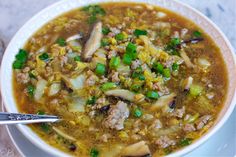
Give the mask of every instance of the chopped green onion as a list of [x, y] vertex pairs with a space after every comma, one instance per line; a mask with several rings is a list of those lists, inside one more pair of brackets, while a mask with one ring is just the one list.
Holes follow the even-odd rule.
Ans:
[[33, 85], [28, 85], [27, 88], [27, 92], [30, 97], [33, 97], [34, 96], [35, 88]]
[[189, 91], [191, 96], [195, 97], [200, 95], [203, 90], [204, 89], [200, 86], [195, 84], [192, 84], [190, 87], [190, 91]]
[[179, 69], [179, 65], [177, 63], [173, 63], [172, 65], [172, 69], [173, 71], [177, 71]]
[[101, 46], [104, 47], [110, 44], [109, 43], [109, 42], [107, 38], [103, 38], [101, 41]]
[[138, 76], [139, 80], [145, 80], [145, 76], [142, 74], [141, 74]]
[[41, 123], [40, 126], [43, 131], [47, 133], [49, 133], [51, 128], [50, 127], [47, 123]]
[[136, 118], [140, 118], [142, 115], [142, 110], [141, 109], [137, 107], [137, 108], [134, 109], [133, 114]]
[[163, 68], [163, 76], [166, 78], [170, 78], [171, 74], [170, 69], [169, 68], [165, 68], [164, 70]]
[[113, 69], [117, 69], [120, 64], [120, 57], [112, 57], [109, 63], [110, 68]]
[[123, 63], [127, 65], [131, 65], [132, 61], [132, 55], [128, 53], [125, 53], [123, 56], [123, 60], [122, 58]]
[[126, 48], [126, 53], [136, 53], [137, 46], [134, 44], [130, 42], [129, 42]]
[[177, 46], [181, 44], [181, 42], [179, 38], [172, 38], [165, 48], [165, 50], [172, 54], [173, 55], [179, 55], [179, 53], [177, 47]]
[[109, 89], [117, 87], [116, 83], [111, 82], [107, 82], [101, 85], [101, 90], [104, 91], [108, 90]]
[[22, 61], [16, 60], [13, 62], [13, 69], [22, 69], [24, 64], [25, 63], [20, 62]]
[[36, 79], [36, 77], [31, 70], [29, 73], [29, 77], [32, 78]]
[[90, 157], [98, 157], [99, 156], [99, 152], [96, 148], [92, 148], [90, 151]]
[[28, 54], [24, 49], [20, 49], [17, 55], [15, 56], [16, 60], [18, 60], [22, 62], [26, 62], [28, 55]]
[[147, 35], [147, 31], [145, 30], [135, 29], [134, 34], [134, 35], [138, 37], [138, 36], [143, 35]]
[[115, 35], [115, 39], [119, 41], [124, 40], [125, 37], [123, 33], [119, 33]]
[[81, 61], [81, 57], [79, 56], [75, 56], [74, 59], [74, 61]]
[[90, 17], [89, 15], [88, 22], [90, 24], [92, 24], [96, 22], [97, 21], [97, 17], [95, 15], [91, 15]]
[[40, 110], [36, 113], [39, 115], [45, 115], [45, 112], [41, 110]]
[[107, 27], [103, 27], [102, 29], [102, 33], [105, 35], [107, 35], [110, 31], [111, 30]]
[[81, 10], [88, 12], [90, 14], [95, 15], [99, 14], [103, 16], [106, 14], [105, 10], [98, 5], [89, 5], [85, 7]]
[[86, 104], [91, 105], [95, 104], [96, 100], [96, 98], [97, 97], [93, 96], [91, 97], [87, 100]]
[[155, 63], [154, 62], [153, 67], [157, 72], [158, 73], [162, 74], [164, 69], [164, 68], [162, 64], [158, 62], [159, 63]]
[[131, 85], [130, 89], [135, 92], [138, 92], [141, 88], [141, 84], [134, 84], [132, 85]]
[[153, 91], [148, 91], [146, 94], [147, 97], [151, 99], [158, 99], [160, 97], [158, 93], [159, 92]]
[[193, 34], [193, 36], [198, 38], [202, 36], [201, 32], [197, 31], [194, 31]]
[[26, 62], [28, 57], [28, 53], [23, 49], [20, 49], [18, 53], [15, 57], [16, 58], [14, 62], [13, 63], [13, 69], [22, 69], [24, 66], [25, 62]]
[[104, 64], [98, 63], [97, 63], [95, 71], [97, 75], [101, 75], [100, 76], [105, 74], [106, 70], [106, 68]]
[[61, 46], [66, 46], [66, 42], [64, 38], [58, 38], [56, 41], [57, 44]]
[[191, 144], [192, 143], [192, 139], [188, 138], [184, 138], [180, 140], [179, 143], [180, 146], [186, 146]]
[[176, 46], [180, 44], [181, 42], [179, 38], [172, 38], [171, 41], [170, 41], [172, 46]]
[[49, 55], [46, 53], [42, 53], [39, 57], [40, 60], [47, 61], [49, 59]]

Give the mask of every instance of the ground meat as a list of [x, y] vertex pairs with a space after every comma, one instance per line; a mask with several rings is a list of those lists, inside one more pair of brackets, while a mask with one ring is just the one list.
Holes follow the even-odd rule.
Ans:
[[112, 33], [117, 34], [121, 32], [120, 29], [113, 27], [110, 28], [110, 29]]
[[26, 73], [30, 71], [30, 68], [29, 67], [25, 67], [23, 70], [24, 73]]
[[100, 140], [104, 142], [108, 142], [108, 139], [111, 138], [111, 134], [107, 133], [103, 134], [100, 138]]
[[157, 120], [154, 120], [150, 127], [149, 126], [150, 130], [154, 129], [158, 129], [162, 128], [162, 124], [160, 120], [159, 119], [155, 119]]
[[160, 82], [155, 82], [157, 83], [154, 83], [152, 87], [154, 91], [155, 90], [158, 90], [160, 95], [162, 96], [163, 95], [168, 95], [170, 93], [168, 88], [165, 86]]
[[119, 77], [119, 73], [117, 72], [113, 72], [111, 76], [112, 82], [119, 82], [120, 81]]
[[85, 83], [86, 86], [91, 86], [95, 85], [97, 78], [97, 77], [98, 76], [93, 75], [89, 76], [86, 80]]
[[122, 130], [124, 127], [124, 123], [125, 119], [129, 117], [129, 110], [126, 103], [125, 103], [121, 101], [118, 101], [116, 105], [111, 107], [108, 112], [108, 117], [104, 120], [103, 125], [108, 128], [119, 130]]
[[22, 83], [25, 84], [29, 82], [30, 80], [29, 74], [27, 73], [17, 73], [16, 78], [18, 83]]
[[114, 37], [115, 35], [115, 33], [111, 32], [109, 32], [107, 36], [110, 37]]
[[108, 59], [112, 59], [111, 58], [117, 55], [117, 52], [114, 50], [110, 51], [108, 51]]
[[159, 147], [164, 148], [168, 147], [169, 146], [174, 145], [177, 143], [175, 141], [170, 139], [166, 136], [161, 136], [157, 141], [156, 139], [155, 145], [156, 143]]
[[60, 56], [59, 59], [60, 57], [60, 64], [62, 68], [66, 63], [67, 65], [68, 59], [68, 57], [64, 56]]
[[131, 69], [135, 70], [134, 69], [138, 68], [141, 64], [141, 63], [138, 59], [134, 61], [132, 61], [131, 68]]
[[104, 83], [108, 81], [108, 78], [107, 78], [103, 76], [102, 76], [100, 80], [100, 83]]
[[180, 109], [173, 110], [175, 111], [172, 113], [172, 116], [179, 117], [177, 118], [182, 118], [185, 112], [185, 106], [184, 106]]
[[196, 130], [193, 124], [185, 124], [183, 128], [184, 131], [187, 132], [191, 132]]
[[210, 119], [211, 119], [211, 115], [207, 115], [203, 116], [198, 120], [196, 124], [197, 124], [197, 129], [199, 130], [203, 128], [204, 126], [204, 124], [205, 126]]
[[174, 31], [173, 36], [172, 34], [172, 38], [179, 38], [179, 32], [178, 31]]
[[181, 36], [180, 34], [181, 38], [184, 38], [187, 33], [188, 33], [188, 29], [184, 28], [182, 29], [181, 30], [181, 34], [180, 32]]

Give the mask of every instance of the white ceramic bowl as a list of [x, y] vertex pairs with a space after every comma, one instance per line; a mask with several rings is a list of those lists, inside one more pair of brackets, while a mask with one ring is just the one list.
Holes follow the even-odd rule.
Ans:
[[[235, 86], [236, 88], [236, 79], [233, 77], [236, 76], [235, 63], [236, 65], [233, 49], [229, 42], [225, 36], [214, 23], [213, 23], [206, 17], [196, 10], [186, 5], [176, 1], [172, 0], [127, 0], [125, 1], [139, 2], [143, 2], [155, 5], [166, 8], [175, 12], [193, 21], [205, 31], [211, 37], [220, 48], [221, 51], [228, 70], [229, 86], [228, 92], [226, 98], [225, 104], [214, 126], [202, 137], [196, 141], [192, 144], [180, 150], [169, 155], [170, 156], [181, 156], [191, 151], [196, 148], [204, 142], [218, 130], [225, 122], [231, 114], [236, 103]], [[45, 9], [36, 15], [30, 20], [18, 31], [9, 44], [4, 54], [2, 62], [1, 71], [1, 89], [3, 101], [8, 112], [18, 112], [15, 101], [13, 96], [12, 75], [12, 64], [14, 60], [15, 56], [19, 49], [19, 48], [23, 47], [28, 38], [46, 23], [65, 12], [66, 12], [72, 9], [87, 5], [93, 3], [106, 2], [117, 1], [121, 0], [92, 0], [88, 1], [78, 0], [63, 0]], [[39, 138], [30, 128], [25, 125], [18, 125], [19, 130], [34, 144], [45, 151], [50, 153], [55, 156], [67, 156], [69, 155], [49, 145]]]

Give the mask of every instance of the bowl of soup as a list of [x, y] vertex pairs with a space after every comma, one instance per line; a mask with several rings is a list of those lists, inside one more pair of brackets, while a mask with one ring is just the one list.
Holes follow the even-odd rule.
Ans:
[[64, 156], [116, 157], [121, 156], [180, 156], [187, 153], [196, 148], [204, 142], [222, 126], [233, 110], [235, 103], [235, 56], [229, 42], [221, 31], [203, 15], [194, 9], [179, 2], [162, 0], [158, 1], [144, 1], [140, 0], [126, 1], [93, 0], [89, 2], [73, 0], [65, 0], [57, 3], [45, 9], [35, 16], [20, 29], [9, 44], [3, 58], [1, 70], [1, 90], [4, 103], [8, 112], [55, 115], [59, 116], [62, 120], [56, 123], [43, 123], [28, 125], [18, 125], [19, 130], [34, 144], [53, 155]]

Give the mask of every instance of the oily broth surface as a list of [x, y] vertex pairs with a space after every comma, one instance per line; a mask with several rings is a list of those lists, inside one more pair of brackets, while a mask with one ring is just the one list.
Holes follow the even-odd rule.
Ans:
[[[105, 128], [104, 126], [99, 123], [92, 121], [92, 123], [99, 133], [90, 132], [88, 127], [74, 125], [68, 121], [76, 119], [77, 115], [65, 113], [62, 111], [68, 111], [66, 104], [58, 106], [49, 104], [50, 101], [60, 96], [61, 95], [47, 98], [46, 104], [37, 103], [30, 98], [27, 97], [23, 91], [25, 90], [25, 86], [21, 84], [17, 83], [15, 74], [13, 74], [14, 95], [20, 112], [25, 113], [36, 113], [40, 110], [44, 110], [47, 114], [58, 115], [66, 119], [66, 121], [54, 124], [52, 125], [61, 129], [78, 140], [79, 140], [84, 149], [73, 152], [69, 151], [67, 146], [68, 142], [61, 142], [62, 140], [54, 133], [45, 134], [38, 124], [29, 126], [43, 139], [48, 143], [66, 152], [68, 152], [78, 156], [88, 156], [89, 149], [95, 146], [101, 151], [100, 153], [112, 151], [112, 150], [120, 145], [125, 145], [137, 142], [136, 140], [130, 140], [126, 141], [122, 140], [118, 137], [118, 131]], [[202, 42], [205, 47], [201, 49], [193, 47], [186, 50], [188, 56], [192, 59], [200, 57], [204, 57], [210, 60], [211, 64], [210, 71], [206, 76], [203, 72], [196, 73], [184, 66], [180, 65], [180, 71], [179, 75], [167, 83], [167, 87], [179, 94], [176, 105], [179, 108], [185, 105], [187, 113], [194, 113], [197, 108], [195, 100], [186, 100], [185, 94], [183, 93], [179, 87], [180, 81], [182, 78], [190, 75], [194, 77], [194, 81], [198, 82], [205, 78], [212, 81], [211, 82], [215, 88], [215, 95], [211, 103], [214, 107], [210, 112], [215, 120], [223, 105], [228, 86], [226, 68], [219, 49], [212, 40], [204, 32], [203, 36], [204, 40]], [[76, 9], [62, 15], [47, 24], [34, 34], [24, 47], [29, 52], [34, 52], [39, 49], [44, 45], [48, 46], [53, 44], [55, 36], [58, 34], [65, 39], [75, 34], [79, 31], [84, 33], [84, 36], [88, 36], [90, 31], [90, 27], [86, 20], [88, 16], [82, 11]], [[111, 27], [121, 23], [126, 15], [128, 10], [132, 10], [138, 15], [139, 15], [137, 19], [131, 19], [130, 22], [126, 22], [127, 27], [134, 25], [141, 29], [146, 25], [152, 27], [156, 15], [151, 13], [154, 11], [146, 9], [143, 4], [125, 3], [108, 3], [99, 5], [106, 10], [106, 15], [100, 19], [105, 24], [107, 23], [107, 19], [117, 19], [112, 23], [110, 23]], [[190, 21], [174, 13], [158, 7], [154, 8], [167, 14], [167, 18], [160, 21], [175, 23], [176, 27], [172, 27], [171, 32], [184, 28], [188, 28], [190, 32], [194, 30], [202, 30]], [[96, 139], [105, 133], [108, 133], [113, 137], [106, 143]], [[71, 19], [75, 19], [75, 21], [71, 21], [71, 27], [67, 28], [66, 27], [60, 28], [60, 26], [65, 17], [67, 22]], [[179, 139], [185, 137], [184, 131], [180, 131], [169, 136]], [[153, 141], [151, 136], [143, 136], [142, 140], [152, 143]], [[149, 148], [153, 154], [157, 149], [157, 146], [149, 143]], [[170, 119], [165, 116], [159, 116], [161, 121], [167, 121]], [[174, 150], [182, 147], [176, 145], [170, 148]], [[160, 149], [159, 154], [163, 155], [166, 152]], [[144, 113], [151, 113], [151, 111], [146, 110], [144, 106]], [[168, 127], [172, 124], [165, 123], [163, 127]], [[197, 131], [197, 134], [201, 135], [204, 131]], [[137, 6], [143, 6], [143, 9], [137, 8]], [[163, 39], [164, 42], [169, 40], [167, 39]], [[31, 38], [34, 38], [34, 42], [32, 42]], [[100, 116], [96, 119], [104, 118]], [[83, 41], [85, 44], [86, 39]], [[131, 129], [128, 126], [127, 129]]]

